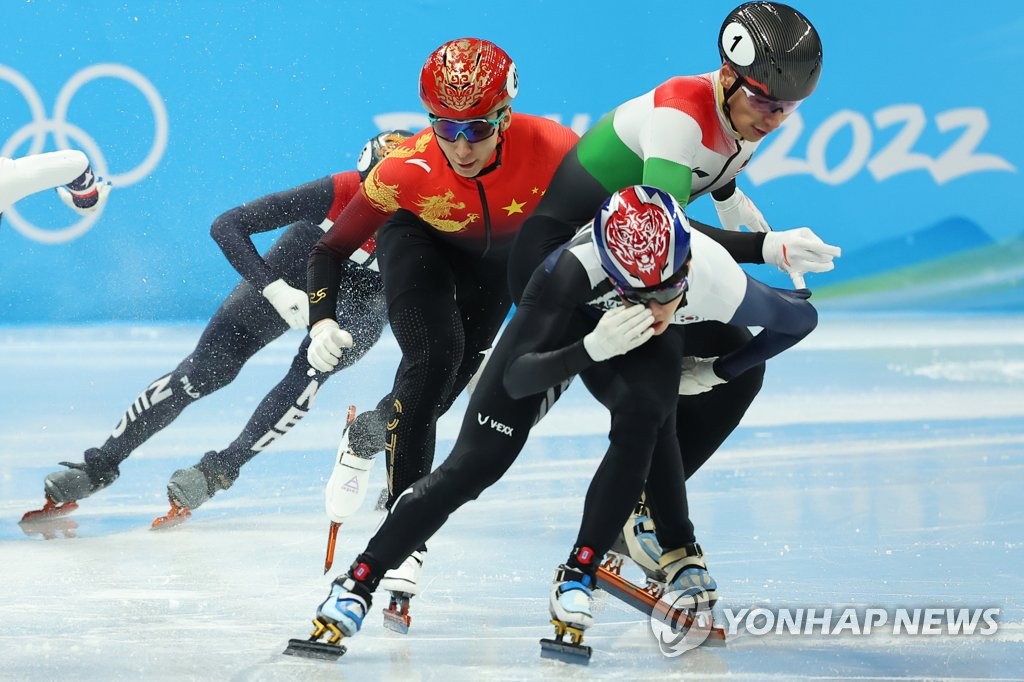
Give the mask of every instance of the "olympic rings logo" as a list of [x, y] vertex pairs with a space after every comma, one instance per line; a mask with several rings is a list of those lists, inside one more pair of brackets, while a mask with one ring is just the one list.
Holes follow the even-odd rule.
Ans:
[[[141, 181], [156, 167], [166, 150], [168, 135], [168, 115], [162, 97], [149, 80], [138, 71], [121, 64], [103, 63], [85, 68], [73, 75], [60, 91], [55, 101], [52, 119], [48, 118], [40, 96], [32, 84], [20, 72], [0, 63], [0, 80], [10, 83], [23, 95], [32, 116], [32, 121], [19, 129], [0, 147], [0, 156], [13, 157], [14, 151], [31, 138], [28, 154], [40, 153], [43, 149], [48, 135], [52, 133], [57, 149], [80, 149], [89, 157], [94, 173], [108, 181], [115, 187], [124, 187]], [[71, 101], [81, 88], [91, 82], [102, 78], [118, 78], [134, 86], [146, 99], [151, 109], [154, 121], [153, 143], [147, 156], [134, 168], [122, 173], [112, 173], [106, 159], [95, 140], [86, 132], [66, 119]], [[99, 213], [87, 216], [69, 227], [59, 230], [49, 230], [38, 227], [25, 219], [12, 206], [4, 211], [4, 220], [27, 237], [43, 243], [54, 244], [70, 241], [86, 233], [99, 218]]]

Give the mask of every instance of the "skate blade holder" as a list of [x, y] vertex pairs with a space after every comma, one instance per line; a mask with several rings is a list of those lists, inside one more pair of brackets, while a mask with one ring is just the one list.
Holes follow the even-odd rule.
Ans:
[[673, 620], [678, 628], [680, 626], [688, 630], [695, 627], [707, 630], [706, 638], [700, 643], [700, 647], [726, 647], [726, 633], [724, 628], [715, 626], [712, 613], [708, 610], [673, 609]]
[[[286, 648], [282, 653], [288, 655], [319, 660], [328, 660], [335, 661], [347, 652], [347, 648], [341, 644], [342, 634], [335, 625], [322, 623], [319, 619], [313, 619], [314, 630], [308, 639], [290, 639]], [[327, 641], [319, 641], [322, 636], [329, 633]]]
[[191, 517], [191, 510], [186, 507], [178, 505], [173, 499], [169, 499], [170, 505], [170, 510], [166, 515], [155, 518], [151, 525], [151, 530], [164, 530], [172, 528], [182, 524]]
[[74, 501], [70, 501], [58, 504], [51, 499], [48, 494], [42, 508], [25, 512], [20, 520], [19, 524], [29, 524], [35, 522], [44, 521], [64, 516], [78, 509], [78, 504]]
[[411, 623], [411, 616], [409, 612], [410, 601], [411, 595], [404, 593], [393, 593], [388, 607], [383, 610], [383, 625], [388, 629], [401, 634], [408, 634]]
[[[544, 638], [540, 640], [541, 650], [541, 657], [573, 664], [588, 665], [592, 654], [592, 647], [581, 644], [583, 636], [582, 630], [574, 628], [556, 620], [550, 621], [555, 627], [556, 639]], [[569, 641], [563, 639], [568, 635]]]

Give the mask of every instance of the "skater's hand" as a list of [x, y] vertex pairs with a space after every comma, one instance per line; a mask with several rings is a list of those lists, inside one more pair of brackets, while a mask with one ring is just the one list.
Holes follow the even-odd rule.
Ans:
[[286, 323], [293, 329], [303, 329], [308, 326], [309, 318], [308, 296], [304, 290], [300, 290], [290, 286], [282, 279], [277, 279], [266, 286], [262, 291], [263, 296], [267, 299]]
[[726, 382], [714, 372], [713, 365], [717, 357], [705, 358], [683, 357], [683, 367], [679, 387], [679, 395], [694, 395], [706, 392], [715, 386]]
[[105, 182], [99, 177], [95, 186], [96, 194], [94, 198], [91, 192], [85, 195], [74, 194], [64, 186], [57, 187], [56, 192], [63, 203], [81, 216], [88, 216], [101, 212], [107, 200], [112, 186], [109, 181]]
[[631, 305], [612, 309], [604, 313], [594, 330], [583, 338], [583, 344], [588, 354], [594, 361], [599, 362], [624, 354], [647, 341], [654, 333], [652, 327], [654, 317], [650, 310], [640, 305]]
[[762, 252], [765, 263], [774, 265], [784, 272], [791, 275], [795, 274], [827, 272], [834, 268], [833, 258], [841, 256], [841, 248], [824, 243], [813, 231], [806, 227], [791, 230], [770, 232], [765, 235]]
[[311, 341], [307, 350], [307, 360], [312, 367], [321, 372], [330, 372], [334, 370], [340, 360], [342, 349], [349, 348], [353, 345], [353, 339], [347, 331], [341, 329], [336, 321], [332, 319], [325, 319], [316, 323], [310, 332]]
[[714, 204], [720, 220], [721, 225], [724, 229], [732, 231], [739, 231], [742, 226], [746, 226], [750, 232], [768, 232], [772, 231], [759, 210], [753, 203], [740, 189], [736, 188], [733, 194], [727, 199], [723, 201], [714, 200]]

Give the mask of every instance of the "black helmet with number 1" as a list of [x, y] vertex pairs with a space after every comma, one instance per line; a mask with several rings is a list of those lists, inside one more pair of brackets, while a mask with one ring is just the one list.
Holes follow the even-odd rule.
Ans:
[[412, 137], [415, 133], [407, 130], [396, 129], [382, 132], [371, 138], [364, 146], [357, 160], [356, 169], [360, 174], [361, 180], [365, 180], [370, 171], [390, 152], [407, 139]]
[[789, 6], [774, 2], [748, 2], [734, 9], [726, 18], [720, 31], [719, 50], [723, 61], [729, 64], [747, 87], [770, 99], [784, 101], [801, 101], [814, 91], [820, 76], [822, 64], [822, 45], [817, 31], [803, 14]]

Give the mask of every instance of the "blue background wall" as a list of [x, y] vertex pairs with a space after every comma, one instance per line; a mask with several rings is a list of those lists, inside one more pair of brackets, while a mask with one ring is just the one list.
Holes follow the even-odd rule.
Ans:
[[[62, 146], [53, 136], [33, 138], [24, 126], [54, 118], [61, 91], [85, 79], [67, 103], [68, 145], [86, 150], [116, 186], [104, 213], [89, 230], [48, 191], [23, 201], [0, 222], [0, 323], [206, 319], [238, 278], [207, 233], [216, 215], [250, 198], [351, 167], [365, 139], [378, 128], [425, 125], [417, 95], [418, 70], [433, 47], [450, 38], [476, 34], [501, 44], [516, 60], [522, 82], [517, 110], [552, 116], [582, 132], [605, 111], [672, 75], [706, 72], [718, 67], [717, 31], [734, 2], [579, 2], [454, 3], [423, 0], [408, 3], [100, 2], [19, 2], [0, 5], [6, 40], [0, 54], [0, 143], [9, 157]], [[826, 62], [819, 90], [760, 150], [740, 182], [776, 229], [807, 225], [845, 250], [835, 273], [808, 278], [822, 307], [938, 309], [1024, 309], [1024, 222], [1020, 210], [1024, 140], [1019, 129], [1023, 85], [1017, 67], [1024, 55], [1024, 5], [1007, 1], [968, 5], [950, 0], [840, 3], [796, 2], [823, 35]], [[695, 202], [691, 214], [715, 222], [710, 200]], [[36, 92], [44, 113], [34, 115], [24, 93]], [[165, 110], [166, 146], [158, 141]]]

